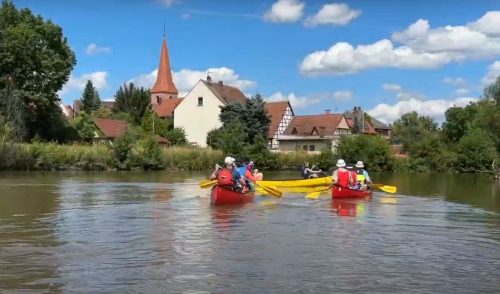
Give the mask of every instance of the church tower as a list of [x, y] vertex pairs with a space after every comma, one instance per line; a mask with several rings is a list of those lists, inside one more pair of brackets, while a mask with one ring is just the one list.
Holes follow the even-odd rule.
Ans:
[[158, 68], [157, 78], [155, 83], [153, 87], [150, 91], [151, 97], [151, 105], [153, 106], [161, 104], [164, 101], [177, 98], [178, 94], [178, 91], [174, 84], [172, 76], [171, 69], [166, 41], [165, 36], [164, 37], [161, 50], [160, 61]]

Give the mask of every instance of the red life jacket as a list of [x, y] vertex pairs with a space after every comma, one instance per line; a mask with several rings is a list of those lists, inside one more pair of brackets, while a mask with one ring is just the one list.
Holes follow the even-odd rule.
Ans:
[[227, 186], [231, 187], [235, 184], [233, 180], [233, 173], [232, 169], [224, 168], [222, 169], [221, 169], [217, 176], [217, 184], [223, 186]]
[[350, 178], [350, 172], [347, 170], [340, 170], [340, 169], [337, 171], [338, 175], [338, 181], [337, 185], [340, 185], [338, 186], [349, 188]]

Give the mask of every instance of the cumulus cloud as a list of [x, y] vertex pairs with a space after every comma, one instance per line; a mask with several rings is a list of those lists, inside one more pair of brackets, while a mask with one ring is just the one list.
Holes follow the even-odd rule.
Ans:
[[107, 85], [108, 72], [103, 71], [98, 71], [96, 72], [83, 74], [79, 76], [70, 75], [68, 82], [64, 85], [61, 91], [59, 91], [59, 95], [64, 95], [70, 92], [75, 91], [82, 91], [84, 88], [88, 80], [92, 82], [94, 87], [98, 90], [104, 89]]
[[320, 103], [325, 101], [328, 102], [344, 103], [350, 101], [354, 94], [350, 91], [344, 90], [340, 90], [342, 91], [328, 92], [314, 93], [309, 95], [301, 96], [297, 95], [294, 93], [284, 94], [281, 92], [277, 92], [269, 96], [266, 100], [269, 101], [279, 101], [288, 100], [294, 108], [304, 108], [304, 107]]
[[447, 63], [451, 60], [446, 54], [440, 53], [422, 53], [413, 51], [411, 48], [405, 46], [395, 47], [390, 40], [385, 39], [369, 45], [360, 45], [354, 48], [351, 44], [343, 42], [337, 43], [327, 50], [313, 52], [305, 57], [300, 66], [301, 73], [311, 75], [321, 75], [325, 74], [338, 75], [349, 74], [354, 73], [371, 68], [392, 67], [397, 68], [415, 68], [424, 69], [437, 68]]
[[[175, 84], [179, 91], [179, 95], [182, 96], [186, 95], [189, 90], [201, 79], [206, 79], [208, 73], [210, 73], [212, 80], [217, 81], [221, 80], [226, 84], [234, 86], [243, 91], [253, 88], [256, 83], [250, 80], [240, 79], [240, 76], [232, 69], [225, 67], [221, 67], [217, 68], [209, 68], [202, 71], [198, 70], [184, 69], [173, 73], [173, 79]], [[151, 88], [155, 83], [157, 75], [157, 68], [150, 73], [142, 74], [128, 81], [128, 82], [132, 82], [138, 86], [142, 87]]]
[[450, 100], [439, 99], [433, 100], [425, 100], [425, 101], [414, 99], [404, 101], [400, 101], [395, 104], [380, 104], [367, 111], [368, 114], [385, 123], [391, 123], [399, 118], [404, 114], [410, 112], [415, 111], [422, 115], [430, 116], [431, 117], [438, 121], [443, 121], [445, 111], [449, 108], [455, 106], [464, 107], [472, 101], [477, 101], [477, 98], [465, 97], [461, 97]]
[[304, 22], [306, 26], [331, 25], [345, 25], [349, 23], [360, 15], [362, 11], [351, 9], [347, 4], [341, 3], [333, 3], [329, 4], [326, 4], [314, 15], [307, 18]]
[[94, 43], [92, 43], [87, 46], [86, 51], [85, 51], [87, 55], [95, 55], [100, 54], [111, 53], [111, 49], [110, 47], [100, 46]]
[[342, 42], [332, 45], [329, 49], [313, 52], [307, 55], [300, 64], [301, 73], [312, 75], [332, 75], [349, 74], [372, 68], [396, 68], [429, 69], [437, 68], [449, 63], [463, 61], [469, 59], [481, 59], [494, 57], [500, 55], [500, 26], [495, 26], [499, 21], [500, 11], [490, 11], [474, 22], [460, 26], [449, 26], [431, 28], [428, 20], [420, 19], [401, 32], [392, 33], [392, 39], [383, 39], [371, 44], [354, 46], [348, 43]]
[[279, 23], [292, 22], [296, 22], [302, 19], [304, 13], [305, 3], [297, 0], [279, 0], [273, 4], [270, 9], [265, 12], [264, 16], [264, 20], [271, 22]]
[[477, 30], [486, 34], [493, 35], [500, 35], [500, 11], [489, 11], [479, 19], [473, 23], [469, 24], [469, 26]]
[[493, 83], [499, 76], [500, 78], [500, 61], [496, 61], [489, 65], [489, 66], [487, 74], [483, 77], [481, 81], [483, 85], [483, 86], [487, 86]]
[[294, 93], [289, 93], [291, 94], [286, 95], [281, 92], [278, 92], [273, 94], [266, 99], [268, 101], [279, 101], [288, 100], [294, 109], [295, 108], [303, 108], [310, 105], [318, 104], [321, 100], [320, 98], [316, 97], [299, 96]]

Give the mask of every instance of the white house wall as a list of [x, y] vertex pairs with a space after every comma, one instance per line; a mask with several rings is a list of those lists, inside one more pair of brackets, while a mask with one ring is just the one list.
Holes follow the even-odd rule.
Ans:
[[[203, 82], [199, 81], [175, 109], [174, 114], [174, 126], [183, 128], [188, 142], [197, 144], [201, 147], [207, 147], [206, 140], [208, 132], [214, 129], [222, 126], [219, 116], [221, 110], [220, 108], [223, 104]], [[198, 106], [198, 97], [203, 97], [203, 106]]]

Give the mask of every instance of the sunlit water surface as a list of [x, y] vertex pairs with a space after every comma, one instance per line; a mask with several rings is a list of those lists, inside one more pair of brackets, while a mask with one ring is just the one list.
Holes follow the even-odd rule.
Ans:
[[[488, 177], [445, 175], [374, 175], [375, 180], [397, 185], [399, 190], [396, 196], [376, 192], [370, 201], [332, 201], [326, 194], [316, 201], [306, 199], [300, 194], [287, 193], [281, 200], [271, 197], [256, 197], [256, 203], [239, 207], [210, 207], [209, 192], [198, 187], [202, 174], [175, 174], [165, 173], [3, 173], [0, 180], [0, 292], [163, 293], [286, 293], [295, 292], [422, 293], [500, 293], [500, 186]], [[283, 174], [268, 174], [267, 177], [291, 177]]]

